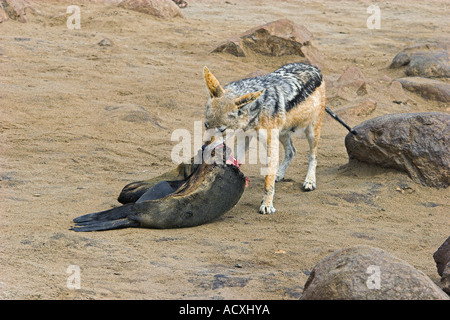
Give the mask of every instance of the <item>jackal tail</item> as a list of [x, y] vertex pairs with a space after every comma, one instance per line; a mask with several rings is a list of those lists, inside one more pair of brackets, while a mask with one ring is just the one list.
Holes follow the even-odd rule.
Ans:
[[345, 127], [348, 131], [354, 135], [355, 135], [358, 133], [349, 126], [334, 112], [327, 106], [326, 109], [325, 109], [328, 114]]

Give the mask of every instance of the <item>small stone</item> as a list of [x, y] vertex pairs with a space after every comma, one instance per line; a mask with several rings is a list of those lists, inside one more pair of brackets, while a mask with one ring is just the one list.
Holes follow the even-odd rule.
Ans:
[[109, 47], [113, 45], [113, 43], [109, 38], [105, 38], [103, 39], [99, 42], [98, 43], [99, 46], [107, 46]]

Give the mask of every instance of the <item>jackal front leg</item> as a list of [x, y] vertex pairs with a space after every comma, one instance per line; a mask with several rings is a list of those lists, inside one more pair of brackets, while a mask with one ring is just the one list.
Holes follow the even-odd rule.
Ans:
[[270, 214], [275, 213], [276, 210], [273, 205], [273, 199], [275, 191], [275, 183], [276, 175], [278, 167], [278, 156], [279, 152], [278, 147], [279, 147], [278, 130], [276, 130], [276, 133], [272, 132], [267, 132], [267, 145], [268, 167], [264, 169], [268, 170], [267, 171], [265, 176], [264, 187], [264, 194], [261, 205], [259, 211], [262, 214]]

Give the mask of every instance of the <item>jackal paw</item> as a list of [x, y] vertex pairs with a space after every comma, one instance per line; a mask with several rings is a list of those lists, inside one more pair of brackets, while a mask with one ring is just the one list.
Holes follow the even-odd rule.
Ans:
[[283, 180], [284, 176], [284, 174], [277, 174], [275, 180], [275, 182], [279, 182], [279, 181]]
[[271, 214], [275, 213], [276, 209], [274, 208], [272, 204], [268, 205], [262, 204], [259, 210], [259, 213], [264, 214]]
[[303, 185], [303, 189], [306, 191], [312, 191], [316, 189], [316, 185], [315, 181], [305, 181]]

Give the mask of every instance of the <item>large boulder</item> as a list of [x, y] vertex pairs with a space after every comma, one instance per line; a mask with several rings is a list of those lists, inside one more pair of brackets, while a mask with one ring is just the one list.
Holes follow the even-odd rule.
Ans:
[[437, 112], [425, 112], [423, 113], [414, 113], [392, 114], [370, 119], [353, 128], [358, 135], [348, 134], [345, 139], [345, 145], [350, 159], [356, 159], [363, 162], [389, 168], [394, 168], [408, 173], [412, 180], [423, 185], [440, 188], [450, 185], [450, 114]]
[[118, 6], [127, 9], [140, 12], [151, 15], [161, 18], [166, 18], [183, 17], [183, 16], [178, 6], [171, 0], [125, 0], [120, 2]]
[[391, 255], [380, 249], [367, 246], [357, 246], [335, 252], [318, 263], [312, 271], [305, 285], [301, 300], [449, 300], [448, 296], [426, 275], [406, 262]]
[[246, 56], [248, 51], [267, 56], [274, 56], [295, 55], [306, 58], [310, 64], [319, 65], [322, 61], [320, 54], [316, 48], [312, 46], [311, 41], [313, 37], [312, 33], [304, 26], [295, 23], [287, 19], [280, 19], [249, 30], [238, 36], [235, 36], [223, 42], [213, 50], [213, 52], [228, 53], [240, 57]]
[[449, 236], [433, 255], [433, 257], [436, 263], [438, 273], [441, 277], [440, 283], [441, 287], [446, 293], [450, 295], [450, 238]]
[[406, 67], [405, 72], [406, 76], [433, 77], [450, 77], [450, 68], [448, 56], [448, 46], [445, 44], [424, 44], [422, 45], [417, 45], [406, 48], [396, 55], [391, 63], [390, 68], [396, 69], [397, 68]]

